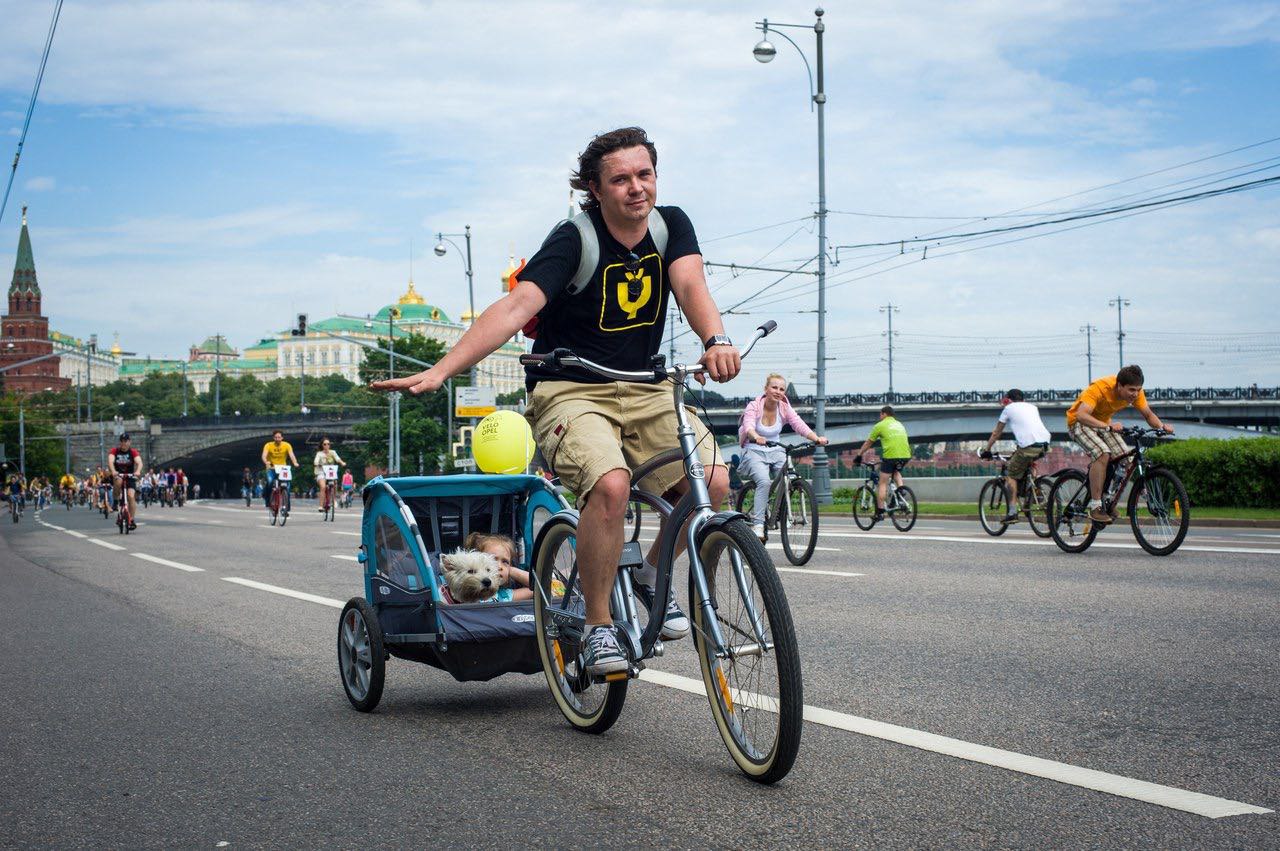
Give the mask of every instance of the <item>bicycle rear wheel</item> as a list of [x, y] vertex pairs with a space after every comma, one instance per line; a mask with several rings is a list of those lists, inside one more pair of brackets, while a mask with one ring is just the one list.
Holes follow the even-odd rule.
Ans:
[[583, 665], [581, 633], [586, 609], [576, 562], [576, 522], [567, 518], [556, 518], [547, 523], [539, 534], [533, 555], [535, 632], [545, 675], [553, 697], [565, 717], [576, 728], [592, 734], [603, 733], [615, 723], [623, 708], [628, 682], [625, 678], [613, 682], [595, 683]]
[[[786, 776], [794, 764], [801, 738], [803, 701], [800, 661], [790, 610], [781, 583], [769, 556], [744, 519], [737, 518], [701, 534], [697, 548], [711, 598], [703, 601], [691, 576], [691, 590], [695, 641], [707, 695], [719, 732], [736, 764], [751, 780], [771, 784]], [[708, 631], [711, 617], [715, 618], [727, 645], [725, 658], [719, 658]]]
[[642, 524], [642, 504], [634, 500], [628, 503], [625, 522], [630, 529], [629, 541], [634, 542], [638, 540]]
[[998, 537], [1007, 531], [1008, 525], [1004, 519], [1007, 514], [1008, 498], [1007, 489], [1004, 482], [998, 478], [993, 478], [985, 483], [980, 491], [978, 504], [980, 524], [987, 534]]
[[756, 487], [755, 481], [744, 481], [742, 486], [739, 490], [735, 502], [735, 510], [751, 518], [756, 495], [755, 493]]
[[897, 487], [897, 496], [895, 500], [898, 504], [898, 510], [891, 512], [890, 517], [895, 528], [902, 532], [907, 532], [914, 526], [918, 513], [917, 502], [913, 492], [908, 486]]
[[1185, 488], [1179, 479], [1169, 470], [1157, 468], [1150, 470], [1131, 490], [1127, 506], [1131, 527], [1139, 544], [1150, 554], [1159, 556], [1171, 554], [1181, 545], [1189, 529], [1189, 499]]
[[869, 530], [875, 525], [876, 501], [876, 495], [873, 489], [868, 485], [864, 484], [855, 491], [852, 506], [852, 513], [856, 525], [864, 531]]
[[1098, 534], [1099, 526], [1089, 519], [1089, 492], [1086, 474], [1078, 470], [1070, 470], [1062, 472], [1050, 491], [1048, 505], [1048, 517], [1051, 535], [1057, 546], [1065, 552], [1074, 553], [1082, 552], [1090, 546]]
[[1054, 480], [1047, 476], [1042, 476], [1035, 479], [1030, 492], [1025, 495], [1024, 502], [1029, 525], [1034, 534], [1041, 538], [1051, 538], [1051, 532], [1048, 515], [1049, 495]]
[[788, 484], [788, 499], [783, 504], [783, 515], [780, 519], [781, 540], [784, 552], [793, 565], [803, 565], [811, 558], [816, 544], [819, 522], [815, 495], [811, 484], [802, 478], [792, 477]]

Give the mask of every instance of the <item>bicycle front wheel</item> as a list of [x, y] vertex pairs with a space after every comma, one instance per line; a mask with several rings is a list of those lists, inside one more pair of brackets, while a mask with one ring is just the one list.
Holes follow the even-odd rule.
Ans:
[[1171, 554], [1181, 545], [1189, 529], [1189, 499], [1185, 488], [1179, 479], [1169, 470], [1158, 468], [1149, 471], [1131, 491], [1127, 508], [1132, 529], [1139, 544], [1150, 554], [1160, 556]]
[[856, 525], [864, 531], [869, 530], [875, 525], [876, 501], [875, 491], [868, 485], [864, 484], [855, 491], [852, 504], [852, 513]]
[[1046, 475], [1035, 479], [1031, 490], [1025, 497], [1026, 511], [1029, 525], [1032, 531], [1037, 537], [1044, 538], [1052, 537], [1048, 516], [1049, 495], [1054, 481]]
[[897, 488], [897, 510], [890, 513], [893, 525], [901, 532], [907, 532], [913, 527], [917, 519], [918, 510], [915, 496], [912, 490], [906, 486]]
[[1000, 478], [994, 478], [984, 484], [979, 494], [979, 517], [981, 526], [987, 534], [998, 537], [1007, 531], [1008, 525], [1004, 519], [1008, 512], [1007, 507], [1008, 496], [1005, 484]]
[[1089, 492], [1086, 474], [1077, 470], [1070, 470], [1062, 472], [1050, 491], [1048, 505], [1048, 517], [1051, 535], [1057, 546], [1065, 552], [1074, 553], [1082, 552], [1090, 546], [1098, 534], [1099, 528], [1089, 517]]
[[[698, 543], [698, 553], [710, 596], [704, 600], [691, 576], [691, 591], [695, 641], [706, 690], [717, 727], [734, 761], [749, 778], [761, 783], [773, 783], [786, 776], [794, 764], [801, 739], [803, 700], [800, 661], [789, 604], [771, 559], [745, 520], [737, 518], [704, 533]], [[722, 659], [709, 632], [711, 618], [715, 619], [726, 645]]]
[[534, 610], [535, 632], [545, 675], [553, 697], [565, 717], [576, 728], [592, 734], [603, 733], [615, 723], [623, 708], [628, 682], [625, 678], [614, 682], [596, 683], [585, 669], [581, 636], [586, 610], [576, 559], [576, 522], [567, 518], [556, 518], [544, 526], [538, 538], [533, 556], [534, 572]]
[[784, 552], [791, 563], [798, 566], [807, 563], [813, 554], [817, 538], [819, 521], [815, 496], [811, 483], [796, 476], [789, 481], [788, 490], [788, 500], [783, 503], [784, 516], [780, 520], [781, 540]]

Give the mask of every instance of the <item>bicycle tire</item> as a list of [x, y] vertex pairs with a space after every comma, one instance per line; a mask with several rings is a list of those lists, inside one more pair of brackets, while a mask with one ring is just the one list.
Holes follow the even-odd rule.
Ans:
[[756, 485], [754, 481], [745, 481], [737, 494], [734, 505], [735, 510], [751, 519], [754, 505]]
[[[815, 493], [811, 484], [800, 477], [792, 477], [789, 482], [788, 499], [782, 503], [782, 515], [779, 519], [781, 541], [785, 555], [793, 565], [800, 566], [809, 561], [815, 549], [819, 522]], [[798, 538], [792, 539], [800, 529]]]
[[280, 507], [280, 497], [278, 489], [272, 493], [268, 503], [268, 509], [272, 526], [277, 525], [278, 518]]
[[285, 488], [282, 492], [280, 515], [280, 526], [283, 527], [287, 522], [291, 507], [291, 492]]
[[1050, 538], [1052, 534], [1048, 518], [1049, 494], [1055, 480], [1049, 476], [1042, 476], [1035, 479], [1033, 484], [1035, 497], [1030, 494], [1026, 494], [1026, 513], [1031, 531], [1039, 538]]
[[585, 602], [581, 593], [576, 563], [576, 518], [558, 517], [548, 522], [538, 534], [532, 557], [534, 594], [533, 600], [535, 633], [545, 676], [553, 697], [562, 713], [574, 728], [592, 734], [602, 734], [615, 723], [624, 705], [628, 683], [626, 678], [611, 682], [595, 683], [581, 665], [580, 642], [561, 635], [551, 611], [582, 611], [585, 615]]
[[863, 484], [855, 491], [852, 504], [852, 513], [855, 523], [861, 530], [868, 531], [873, 528], [876, 522], [875, 516], [876, 508], [876, 493], [869, 485]]
[[902, 486], [897, 488], [898, 499], [910, 509], [905, 514], [901, 511], [897, 511], [890, 514], [890, 518], [895, 528], [901, 532], [907, 532], [915, 525], [918, 514], [918, 505], [913, 491], [908, 486]]
[[[703, 601], [691, 576], [690, 588], [694, 621], [694, 639], [709, 703], [721, 737], [740, 770], [754, 781], [768, 785], [784, 778], [793, 766], [799, 749], [803, 722], [803, 687], [800, 659], [791, 613], [781, 581], [769, 555], [744, 518], [737, 518], [702, 532], [697, 543], [711, 599]], [[723, 659], [718, 658], [707, 633], [706, 614], [713, 611], [733, 652]], [[765, 639], [763, 648], [751, 625], [753, 609]], [[737, 552], [742, 579], [734, 575], [733, 552]], [[776, 688], [768, 688], [765, 679], [771, 673], [776, 673]], [[744, 590], [752, 605], [744, 603]]]
[[[1142, 479], [1131, 488], [1127, 506], [1131, 527], [1138, 543], [1148, 553], [1157, 556], [1168, 555], [1178, 549], [1183, 542], [1189, 529], [1190, 515], [1190, 501], [1185, 487], [1177, 476], [1168, 469], [1157, 467], [1146, 471]], [[1140, 523], [1142, 508], [1152, 522], [1149, 526]], [[1163, 530], [1162, 543], [1157, 543], [1156, 538]]]
[[633, 500], [628, 503], [628, 519], [631, 524], [631, 531], [628, 540], [632, 542], [638, 541], [642, 525], [642, 504], [637, 501]]
[[1048, 504], [1048, 516], [1051, 535], [1056, 545], [1066, 553], [1081, 553], [1091, 545], [1098, 534], [1099, 526], [1088, 518], [1089, 491], [1086, 474], [1078, 470], [1066, 470], [1059, 475], [1050, 492]]
[[978, 503], [980, 525], [986, 533], [994, 537], [1002, 536], [1008, 528], [1008, 524], [1004, 519], [1008, 512], [1007, 507], [1008, 496], [1006, 484], [997, 477], [986, 481], [980, 491]]

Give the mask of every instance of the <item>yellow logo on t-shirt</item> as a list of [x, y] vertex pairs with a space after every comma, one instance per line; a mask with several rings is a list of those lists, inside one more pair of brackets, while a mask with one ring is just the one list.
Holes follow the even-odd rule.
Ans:
[[627, 270], [626, 264], [618, 263], [606, 266], [602, 274], [602, 304], [599, 329], [608, 332], [617, 332], [655, 324], [660, 318], [662, 276], [663, 272], [661, 257], [654, 252], [641, 259], [639, 268], [634, 272]]

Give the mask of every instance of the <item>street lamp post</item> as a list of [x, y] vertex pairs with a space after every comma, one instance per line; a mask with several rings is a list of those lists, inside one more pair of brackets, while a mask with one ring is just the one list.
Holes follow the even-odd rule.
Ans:
[[[450, 234], [437, 232], [437, 244], [433, 249], [436, 256], [444, 256], [447, 252], [446, 242], [457, 250], [462, 251], [449, 237], [464, 236], [466, 246], [464, 260], [466, 277], [468, 286], [469, 308], [471, 315], [471, 321], [474, 325], [476, 316], [474, 299], [473, 274], [470, 225], [466, 225], [463, 234], [452, 233]], [[474, 363], [469, 372], [469, 378], [471, 386], [476, 386], [476, 368]], [[453, 404], [452, 398], [449, 404]]]
[[215, 387], [215, 407], [214, 414], [215, 418], [220, 418], [220, 356], [223, 336], [219, 334], [215, 336], [215, 373], [214, 377]]
[[1114, 306], [1117, 310], [1117, 336], [1119, 360], [1120, 369], [1124, 367], [1123, 342], [1125, 335], [1123, 329], [1123, 308], [1131, 305], [1130, 301], [1117, 294], [1117, 297], [1108, 302], [1109, 306]]
[[[815, 10], [815, 21], [812, 25], [771, 23], [766, 19], [756, 23], [756, 27], [762, 31], [763, 39], [753, 48], [753, 54], [760, 63], [769, 63], [776, 55], [776, 48], [768, 39], [771, 28], [783, 27], [814, 30], [816, 42], [816, 87], [807, 57], [798, 44], [783, 32], [776, 33], [792, 44], [803, 59], [810, 77], [812, 103], [816, 105], [818, 144], [818, 325], [815, 409], [816, 432], [825, 435], [826, 417], [826, 345], [825, 334], [826, 222], [827, 214], [825, 184], [825, 125], [824, 110], [826, 99], [824, 87], [823, 38], [825, 25], [822, 19], [824, 10], [820, 7]], [[813, 455], [813, 480], [815, 495], [819, 503], [832, 502], [829, 461], [825, 446], [816, 446]]]

